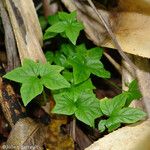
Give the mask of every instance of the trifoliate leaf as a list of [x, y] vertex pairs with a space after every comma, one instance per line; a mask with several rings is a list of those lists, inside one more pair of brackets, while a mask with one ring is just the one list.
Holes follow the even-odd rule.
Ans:
[[26, 59], [23, 63], [23, 66], [15, 69], [12, 71], [6, 74], [4, 77], [11, 80], [22, 83], [21, 92], [22, 99], [24, 104], [26, 105], [34, 98], [42, 92], [44, 86], [48, 88], [53, 90], [56, 89], [66, 88], [70, 86], [70, 85], [60, 73], [64, 68], [60, 66], [52, 65], [50, 65], [50, 63], [43, 64], [41, 63], [35, 63], [34, 61]]
[[90, 74], [93, 74], [99, 76], [99, 77], [108, 78], [110, 77], [110, 73], [104, 69], [103, 65], [100, 61], [99, 59], [101, 58], [102, 54], [102, 50], [99, 48], [95, 48], [93, 49], [85, 51], [83, 54], [77, 52], [73, 58], [72, 56], [69, 60], [69, 63], [73, 66], [73, 70], [74, 80], [75, 84], [77, 84], [89, 78]]
[[[102, 114], [99, 107], [99, 100], [97, 100], [95, 96], [89, 89], [93, 88], [87, 84], [90, 84], [90, 80], [89, 80], [85, 82], [87, 83], [82, 83], [85, 85], [80, 84], [64, 90], [64, 92], [61, 91], [61, 93], [54, 94], [54, 98], [56, 102], [56, 105], [53, 110], [54, 113], [69, 115], [71, 115], [75, 114], [76, 117], [81, 121], [93, 127], [95, 118], [96, 118], [102, 115]], [[80, 88], [86, 86], [88, 85], [88, 87], [86, 88]]]
[[100, 106], [101, 110], [103, 113], [104, 114], [108, 116], [109, 116], [114, 112], [112, 111], [117, 111], [121, 109], [125, 104], [127, 99], [127, 96], [123, 94], [121, 94], [116, 96], [112, 99], [110, 99], [106, 98], [100, 101]]
[[77, 22], [73, 22], [73, 23], [68, 24], [65, 31], [66, 35], [73, 44], [76, 45], [76, 42], [80, 32], [83, 28], [83, 25], [81, 23]]
[[64, 37], [68, 37], [70, 41], [74, 44], [75, 44], [80, 32], [83, 28], [83, 27], [82, 23], [78, 22], [76, 18], [76, 12], [73, 12], [69, 14], [65, 12], [59, 12], [56, 16], [52, 16], [48, 18], [49, 23], [53, 26], [50, 26], [46, 31], [44, 35], [44, 39], [46, 39], [51, 38], [55, 36], [59, 33]]

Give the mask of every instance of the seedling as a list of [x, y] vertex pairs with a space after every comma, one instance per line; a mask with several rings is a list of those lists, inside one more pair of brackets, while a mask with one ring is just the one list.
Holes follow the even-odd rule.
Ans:
[[105, 119], [101, 119], [98, 125], [99, 130], [103, 132], [107, 127], [109, 132], [114, 130], [121, 126], [122, 122], [127, 124], [136, 122], [142, 119], [146, 116], [146, 113], [139, 109], [129, 107], [130, 103], [134, 100], [141, 99], [141, 94], [138, 88], [137, 80], [132, 81], [129, 87], [128, 91], [123, 92], [122, 94], [118, 95], [111, 99], [105, 98], [101, 100], [97, 99], [93, 91], [95, 88], [91, 80], [91, 74], [95, 75], [102, 78], [110, 78], [110, 73], [106, 70], [105, 70], [104, 66], [100, 60], [103, 53], [103, 49], [98, 47], [89, 49], [86, 48], [85, 44], [77, 45], [76, 44], [77, 39], [79, 35], [80, 30], [83, 29], [83, 25], [76, 18], [76, 12], [72, 12], [70, 15], [64, 12], [60, 12], [56, 15], [50, 16], [48, 20], [51, 25], [46, 31], [43, 39], [48, 39], [53, 37], [60, 33], [61, 36], [69, 39], [72, 43], [61, 45], [60, 50], [54, 53], [50, 51], [46, 52], [46, 57], [48, 62], [44, 64], [27, 59], [24, 60], [22, 67], [17, 68], [10, 72], [3, 77], [16, 82], [21, 83], [21, 88], [20, 92], [24, 105], [26, 105], [35, 97], [43, 92], [43, 87], [50, 89], [56, 103], [55, 108], [51, 111], [54, 113], [74, 116], [78, 119], [91, 127], [95, 127], [95, 119], [99, 118], [107, 118]]

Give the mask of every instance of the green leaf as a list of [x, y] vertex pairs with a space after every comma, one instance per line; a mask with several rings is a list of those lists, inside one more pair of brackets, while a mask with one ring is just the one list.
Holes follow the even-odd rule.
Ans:
[[70, 94], [68, 93], [62, 93], [64, 94], [60, 94], [54, 95], [54, 98], [56, 102], [56, 104], [53, 110], [51, 111], [54, 113], [68, 115], [73, 115], [77, 108], [76, 107], [74, 103], [74, 98], [75, 100], [74, 94], [73, 96], [71, 92]]
[[98, 130], [100, 130], [100, 132], [104, 132], [106, 128], [105, 126], [106, 124], [106, 120], [101, 120], [98, 125]]
[[113, 113], [110, 118], [114, 118], [113, 119], [118, 121], [116, 122], [127, 123], [134, 123], [142, 119], [146, 116], [146, 113], [141, 110], [137, 108], [136, 108], [126, 107], [128, 108], [124, 108], [118, 111], [113, 112]]
[[52, 38], [58, 34], [59, 33], [61, 33], [65, 31], [66, 27], [66, 23], [64, 22], [58, 22], [54, 24], [48, 28], [45, 32], [44, 36], [44, 40], [51, 38]]
[[28, 76], [28, 72], [24, 71], [21, 67], [19, 67], [13, 70], [14, 71], [9, 72], [5, 75], [3, 77], [10, 80], [21, 83], [25, 82], [29, 77]]
[[72, 44], [62, 44], [61, 47], [60, 51], [67, 57], [71, 57], [74, 56], [75, 52], [75, 48], [77, 48]]
[[81, 23], [77, 22], [73, 22], [73, 23], [68, 24], [65, 31], [66, 35], [73, 44], [76, 45], [76, 42], [80, 32], [83, 28], [83, 25]]
[[142, 96], [142, 95], [139, 89], [138, 84], [136, 80], [134, 80], [130, 83], [129, 88], [130, 89], [126, 92], [125, 93], [128, 97], [126, 104], [126, 106], [129, 106], [132, 101], [135, 100], [139, 100]]
[[49, 16], [48, 17], [48, 23], [51, 25], [58, 23], [60, 21], [59, 18], [58, 14], [53, 15]]
[[10, 72], [9, 72], [5, 75], [3, 77], [16, 82], [22, 83], [27, 82], [25, 81], [29, 79], [27, 78], [33, 77], [38, 75], [38, 66], [34, 61], [25, 59], [23, 62], [23, 67], [19, 67]]
[[87, 67], [85, 63], [85, 59], [81, 56], [77, 55], [79, 56], [75, 56], [69, 60], [69, 62], [73, 67], [73, 73], [75, 85], [76, 84], [80, 83], [88, 79], [91, 73], [90, 72]]
[[94, 48], [90, 50], [85, 50], [85, 49], [82, 45], [83, 49], [78, 49], [78, 45], [76, 49], [77, 51], [74, 55], [74, 57], [69, 58], [68, 62], [72, 65], [73, 69], [74, 80], [75, 84], [77, 84], [84, 81], [89, 78], [90, 74], [93, 74], [99, 76], [99, 77], [108, 78], [110, 77], [110, 73], [104, 69], [103, 65], [100, 61], [99, 59], [101, 58], [102, 54], [102, 49], [98, 48]]
[[44, 35], [44, 39], [47, 39], [53, 37], [57, 34], [60, 33], [60, 35], [64, 37], [68, 37], [70, 41], [74, 44], [75, 44], [80, 32], [83, 28], [83, 24], [77, 21], [76, 16], [77, 16], [75, 11], [69, 14], [65, 12], [59, 12], [58, 15], [52, 16], [49, 17], [48, 20], [51, 25], [52, 23], [52, 26], [47, 29]]
[[[60, 93], [54, 94], [54, 98], [56, 102], [56, 105], [53, 110], [54, 113], [69, 115], [71, 115], [75, 114], [76, 117], [81, 121], [91, 126], [94, 126], [94, 122], [95, 118], [96, 118], [102, 115], [102, 114], [99, 107], [99, 100], [96, 99], [95, 95], [91, 92], [89, 92], [89, 89], [93, 88], [89, 85], [91, 81], [89, 80], [85, 82], [87, 83], [82, 83], [85, 85], [80, 84], [72, 87], [69, 89], [65, 89], [63, 93], [62, 90]], [[81, 87], [83, 87], [86, 86], [87, 85], [89, 86], [85, 89]]]
[[86, 124], [92, 126], [93, 128], [94, 124], [94, 120], [102, 115], [100, 110], [99, 107], [99, 101], [90, 94], [86, 93], [82, 93], [84, 94], [81, 94], [79, 98], [76, 102], [77, 110], [75, 111], [75, 115], [78, 119]]
[[34, 98], [38, 95], [42, 93], [43, 89], [43, 88], [42, 84], [41, 84], [39, 79], [35, 77], [30, 77], [32, 78], [28, 79], [28, 81], [21, 86], [21, 91], [20, 89], [22, 99], [25, 106]]
[[47, 32], [61, 33], [65, 31], [66, 27], [66, 23], [64, 22], [60, 22], [56, 23], [49, 27], [46, 31]]
[[46, 60], [51, 64], [52, 63], [54, 59], [54, 55], [51, 51], [47, 51], [45, 54]]
[[119, 123], [115, 123], [117, 124], [111, 124], [111, 126], [107, 126], [107, 123], [106, 125], [108, 129], [108, 132], [111, 132], [115, 130], [121, 126], [121, 124]]
[[75, 47], [75, 52], [82, 55], [87, 55], [88, 52], [86, 47], [85, 44], [81, 44]]
[[119, 110], [123, 107], [124, 107], [127, 99], [127, 96], [123, 94], [121, 94], [116, 96], [111, 100], [107, 98], [104, 99], [100, 101], [100, 106], [101, 110], [103, 113], [104, 114], [108, 116], [110, 116], [114, 111], [118, 111]]
[[[110, 115], [112, 112], [111, 100], [107, 98], [103, 98], [105, 99], [100, 100], [100, 108], [103, 114], [109, 116], [110, 116]], [[110, 108], [111, 105], [111, 110]]]
[[44, 86], [50, 89], [55, 90], [53, 89], [58, 89], [70, 87], [70, 85], [60, 73], [64, 68], [60, 66], [52, 65], [50, 65], [50, 63], [43, 64], [39, 62], [40, 63], [35, 63], [34, 61], [26, 59], [26, 60], [23, 61], [23, 66], [16, 69], [6, 74], [4, 77], [11, 80], [22, 83], [21, 92], [22, 99], [24, 104], [27, 105], [29, 102], [43, 91], [43, 86]]
[[47, 21], [44, 16], [39, 16], [39, 20], [42, 30], [44, 30], [45, 29], [47, 25]]
[[79, 84], [75, 85], [73, 84], [70, 89], [70, 92], [73, 92], [75, 95], [82, 92], [86, 92], [85, 91], [92, 94], [93, 96], [93, 89], [95, 89], [94, 85], [92, 83], [91, 79], [89, 79]]
[[121, 123], [128, 123], [126, 124], [134, 123], [140, 120], [144, 119], [144, 118], [146, 115], [146, 113], [141, 110], [140, 109], [127, 107], [128, 108], [121, 108], [123, 109], [113, 111], [113, 112], [110, 117], [110, 118], [106, 120], [105, 126], [107, 127], [109, 132], [110, 132], [116, 129], [121, 126]]
[[123, 94], [120, 94], [114, 97], [111, 102], [112, 102], [113, 109], [112, 111], [113, 113], [113, 110], [116, 110], [120, 109], [124, 107], [127, 99], [127, 96], [122, 93]]
[[58, 13], [59, 17], [60, 20], [64, 21], [73, 22], [71, 21], [76, 21], [76, 17], [77, 15], [76, 11], [74, 11], [69, 14], [65, 12], [60, 12]]
[[69, 81], [68, 83], [65, 78], [60, 74], [60, 71], [64, 70], [62, 69], [64, 68], [56, 65], [50, 65], [48, 62], [47, 64], [43, 64], [40, 70], [41, 82], [43, 85], [49, 89], [53, 90], [57, 90], [58, 89], [70, 87]]
[[60, 74], [60, 73], [64, 68], [60, 66], [56, 65], [51, 65], [48, 63], [44, 63], [46, 64], [39, 64], [39, 74], [41, 77], [48, 74], [53, 74], [54, 72], [54, 76], [56, 74]]
[[90, 58], [100, 60], [103, 54], [103, 49], [99, 47], [94, 47], [96, 48], [93, 48], [87, 51], [87, 59]]
[[57, 33], [49, 32], [45, 32], [44, 36], [44, 40], [46, 40], [54, 37], [58, 34]]
[[58, 52], [55, 53], [54, 58], [54, 63], [57, 65], [64, 66], [62, 67], [67, 67], [68, 63], [67, 65], [67, 59], [64, 55], [63, 53], [62, 55], [62, 53], [58, 51]]
[[66, 88], [70, 87], [70, 85], [62, 75], [55, 73], [49, 73], [49, 74], [42, 76], [41, 79], [42, 84], [49, 89], [54, 90], [61, 89], [62, 88]]
[[64, 73], [62, 73], [65, 79], [70, 82], [73, 83], [73, 73], [66, 70], [64, 71], [62, 72]]

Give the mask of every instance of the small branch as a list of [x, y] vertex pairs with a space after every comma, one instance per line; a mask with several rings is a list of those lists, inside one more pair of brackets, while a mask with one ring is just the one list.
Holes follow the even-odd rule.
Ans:
[[109, 60], [119, 73], [122, 74], [121, 67], [108, 53], [104, 52], [104, 56]]
[[132, 68], [136, 69], [136, 67], [133, 63], [127, 56], [123, 51], [114, 34], [110, 26], [106, 21], [100, 12], [99, 13], [95, 6], [93, 2], [91, 1], [93, 0], [87, 0], [90, 5], [97, 15], [100, 20], [103, 24], [110, 36], [115, 46], [119, 53], [122, 57], [123, 59], [127, 61], [127, 62]]
[[50, 0], [42, 0], [42, 3], [44, 12], [44, 16], [47, 17], [51, 14], [50, 5]]

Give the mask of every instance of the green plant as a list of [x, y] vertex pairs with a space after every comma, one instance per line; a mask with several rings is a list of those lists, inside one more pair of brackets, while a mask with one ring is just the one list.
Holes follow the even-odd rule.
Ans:
[[44, 86], [49, 89], [54, 90], [69, 87], [70, 85], [60, 73], [63, 69], [64, 68], [59, 66], [53, 65], [48, 64], [50, 63], [43, 64], [39, 62], [40, 63], [35, 63], [34, 61], [27, 59], [25, 59], [22, 67], [19, 67], [8, 73], [3, 77], [16, 82], [22, 83], [21, 89], [20, 91], [21, 95], [24, 105], [26, 105], [34, 98], [38, 95], [42, 93], [43, 89], [43, 85]]
[[[78, 36], [80, 31], [83, 27], [81, 23], [76, 20], [76, 11], [69, 14], [60, 11], [57, 15], [49, 17], [49, 22], [53, 25], [47, 29], [44, 37], [47, 39], [56, 36], [57, 33], [59, 33], [64, 37], [68, 37], [72, 43], [63, 44], [60, 46], [60, 50], [53, 52], [49, 51], [46, 53], [47, 63], [43, 64], [39, 62], [36, 63], [31, 60], [26, 59], [23, 63], [22, 67], [17, 68], [10, 72], [3, 77], [18, 82], [22, 84], [21, 89], [21, 94], [24, 104], [26, 105], [34, 98], [38, 95], [42, 93], [44, 87], [50, 89], [56, 103], [55, 108], [51, 111], [54, 113], [74, 116], [75, 117], [86, 124], [92, 127], [96, 126], [95, 125], [95, 119], [99, 118], [100, 120], [98, 127], [100, 131], [104, 131], [108, 127], [108, 131], [112, 131], [119, 127], [123, 123], [133, 123], [137, 121], [142, 119], [146, 114], [139, 109], [129, 107], [130, 103], [135, 99], [141, 99], [141, 94], [138, 88], [137, 80], [134, 80], [129, 86], [129, 90], [122, 93], [111, 99], [106, 98], [101, 100], [97, 99], [93, 91], [95, 88], [91, 80], [91, 74], [104, 78], [110, 78], [110, 74], [104, 67], [100, 60], [102, 56], [103, 49], [98, 47], [89, 49], [86, 48], [85, 44], [75, 45]], [[78, 28], [74, 25], [79, 25], [80, 28]], [[71, 28], [70, 32], [67, 30]]]
[[64, 37], [70, 38], [69, 39], [75, 46], [77, 38], [79, 35], [80, 31], [84, 28], [81, 22], [77, 21], [76, 17], [77, 15], [75, 11], [73, 12], [69, 14], [65, 12], [60, 12], [56, 15], [52, 16], [49, 16], [48, 21], [51, 26], [47, 29], [45, 34], [44, 35], [44, 39], [48, 39], [53, 37], [57, 35], [59, 33]]
[[125, 124], [134, 123], [146, 116], [146, 113], [141, 110], [137, 108], [133, 108], [129, 107], [129, 104], [135, 99], [140, 99], [142, 96], [138, 88], [138, 85], [136, 80], [134, 80], [130, 83], [128, 91], [126, 91], [116, 96], [112, 99], [105, 98], [100, 101], [100, 108], [102, 112], [102, 114], [108, 119], [102, 120], [100, 121], [98, 127], [100, 131], [104, 131], [106, 128], [107, 127], [109, 132], [113, 131], [121, 125], [121, 123], [127, 123]]

